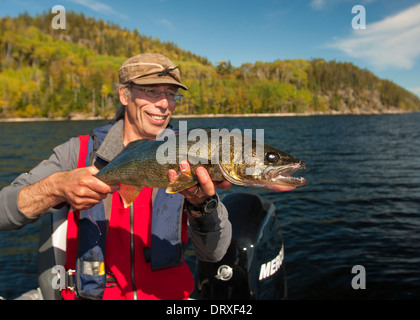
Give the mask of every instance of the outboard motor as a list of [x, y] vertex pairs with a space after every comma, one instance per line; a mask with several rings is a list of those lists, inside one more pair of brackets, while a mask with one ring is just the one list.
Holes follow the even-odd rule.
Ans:
[[251, 299], [260, 300], [285, 299], [287, 295], [284, 262], [283, 264], [284, 251], [280, 223], [275, 213], [275, 207], [272, 202], [257, 195], [248, 193], [233, 193], [225, 196], [222, 201], [228, 210], [232, 228], [232, 240], [227, 252], [220, 262], [213, 263], [197, 261], [197, 270], [196, 274], [197, 282], [197, 298], [215, 300], [219, 299], [228, 300]]

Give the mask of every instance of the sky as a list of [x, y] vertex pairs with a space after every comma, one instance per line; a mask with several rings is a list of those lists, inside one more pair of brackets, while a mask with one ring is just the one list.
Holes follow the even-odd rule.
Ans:
[[350, 62], [361, 68], [368, 69], [381, 78], [390, 80], [420, 96], [420, 1], [408, 0], [293, 0], [138, 0], [134, 1], [122, 0], [117, 1], [105, 0], [5, 0], [0, 7], [0, 17], [17, 15], [24, 12], [34, 15], [50, 11], [54, 5], [62, 5], [66, 11], [82, 12], [86, 15], [112, 22], [130, 30], [137, 28], [140, 34], [174, 43], [183, 49], [204, 57], [216, 65], [221, 61], [230, 61], [233, 66], [238, 67], [244, 63], [261, 61], [270, 62], [277, 60], [304, 58], [302, 59], [322, 58], [328, 61]]

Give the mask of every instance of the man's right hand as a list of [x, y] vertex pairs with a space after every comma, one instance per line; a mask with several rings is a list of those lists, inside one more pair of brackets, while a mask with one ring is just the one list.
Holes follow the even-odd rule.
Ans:
[[72, 208], [78, 210], [87, 209], [99, 203], [106, 198], [108, 193], [112, 193], [118, 190], [118, 186], [110, 186], [93, 176], [99, 171], [96, 167], [92, 166], [90, 167], [76, 169], [71, 171], [65, 172], [63, 177], [60, 178], [64, 180], [61, 190], [63, 200], [70, 204]]
[[34, 184], [24, 187], [20, 192], [18, 198], [18, 206], [21, 212], [29, 217], [36, 217], [42, 212], [61, 203], [66, 202], [70, 205], [73, 210], [78, 210], [87, 209], [99, 203], [106, 198], [108, 193], [112, 193], [118, 190], [118, 186], [110, 186], [93, 176], [99, 171], [96, 167], [92, 167], [81, 168], [69, 171], [55, 173], [48, 177]]

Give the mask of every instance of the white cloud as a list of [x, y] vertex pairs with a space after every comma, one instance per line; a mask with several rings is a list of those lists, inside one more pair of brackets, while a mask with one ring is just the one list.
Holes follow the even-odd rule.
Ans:
[[327, 10], [338, 5], [343, 4], [348, 4], [348, 6], [352, 7], [353, 5], [358, 4], [362, 5], [372, 3], [378, 0], [360, 0], [356, 1], [352, 0], [311, 0], [310, 5], [311, 8], [317, 11]]
[[345, 39], [336, 39], [335, 42], [327, 45], [328, 47], [338, 49], [352, 57], [364, 59], [374, 66], [383, 69], [393, 68], [404, 69], [411, 69], [420, 55], [420, 3], [399, 13], [372, 24], [367, 23], [365, 29], [354, 30], [351, 36]]
[[75, 3], [82, 5], [99, 13], [105, 14], [108, 15], [115, 15], [127, 20], [127, 16], [123, 14], [118, 12], [108, 5], [95, 0], [69, 0]]
[[326, 1], [324, 0], [312, 0], [310, 4], [313, 9], [318, 10], [322, 10], [326, 5]]
[[166, 19], [161, 19], [154, 22], [158, 25], [162, 25], [166, 27], [170, 30], [174, 30], [175, 29], [174, 26], [171, 21], [170, 21]]

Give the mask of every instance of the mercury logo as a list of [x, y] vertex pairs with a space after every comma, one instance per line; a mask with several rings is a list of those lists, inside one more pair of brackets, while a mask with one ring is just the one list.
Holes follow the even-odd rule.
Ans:
[[233, 274], [233, 270], [230, 266], [226, 265], [222, 265], [218, 268], [216, 278], [223, 281], [227, 281], [231, 279]]
[[278, 255], [272, 260], [268, 262], [261, 265], [259, 279], [260, 281], [272, 276], [279, 270], [282, 264], [284, 257], [284, 246], [282, 245], [281, 249]]

